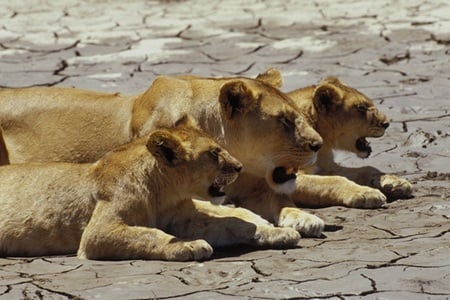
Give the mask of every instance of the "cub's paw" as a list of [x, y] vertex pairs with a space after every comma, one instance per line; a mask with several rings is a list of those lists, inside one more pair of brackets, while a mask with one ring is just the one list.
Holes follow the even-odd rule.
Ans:
[[170, 244], [166, 247], [167, 251], [166, 255], [166, 259], [170, 261], [182, 261], [195, 260], [199, 261], [204, 260], [210, 257], [213, 253], [213, 249], [210, 244], [204, 240], [198, 239], [200, 240], [188, 241], [182, 241], [176, 242], [171, 245]]
[[347, 197], [343, 202], [345, 206], [355, 208], [378, 208], [386, 203], [386, 196], [381, 192], [379, 190], [368, 187], [361, 186], [356, 190], [352, 191], [348, 191], [349, 195]]
[[255, 234], [253, 241], [256, 245], [264, 247], [277, 248], [292, 248], [296, 246], [299, 241], [301, 237], [299, 233], [295, 230], [291, 228], [282, 228], [270, 226], [264, 226], [258, 228]]
[[381, 176], [380, 181], [381, 191], [390, 199], [403, 199], [411, 197], [413, 188], [411, 183], [404, 179], [398, 177], [394, 175], [386, 175]]
[[303, 211], [297, 208], [290, 207], [286, 207], [281, 210], [278, 226], [283, 227], [293, 228], [299, 232], [304, 237], [320, 237], [325, 225], [323, 220], [318, 217], [311, 214]]

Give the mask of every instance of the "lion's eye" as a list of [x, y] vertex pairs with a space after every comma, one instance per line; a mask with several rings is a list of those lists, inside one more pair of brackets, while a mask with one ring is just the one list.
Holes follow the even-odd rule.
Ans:
[[214, 158], [218, 158], [219, 156], [219, 152], [220, 154], [221, 150], [219, 147], [215, 147], [217, 148], [212, 149], [209, 151], [210, 155]]
[[286, 129], [292, 129], [294, 126], [294, 122], [286, 117], [283, 116], [279, 118], [280, 121]]
[[359, 104], [361, 105], [357, 105], [356, 108], [359, 112], [364, 113], [366, 113], [368, 109], [368, 106], [364, 104]]

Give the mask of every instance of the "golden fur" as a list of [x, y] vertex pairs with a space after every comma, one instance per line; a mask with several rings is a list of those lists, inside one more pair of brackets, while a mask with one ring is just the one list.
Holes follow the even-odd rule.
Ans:
[[78, 250], [79, 258], [98, 259], [124, 259], [201, 260], [210, 257], [213, 251], [212, 247], [245, 244], [267, 247], [294, 247], [300, 238], [297, 231], [287, 228], [275, 228], [265, 220], [245, 209], [213, 205], [207, 201], [191, 200], [193, 196], [214, 201], [217, 193], [221, 196], [220, 190], [235, 179], [242, 165], [224, 149], [198, 129], [191, 126], [189, 120], [185, 118], [173, 129], [160, 129], [108, 153], [95, 163], [29, 163], [5, 166], [0, 169], [0, 256], [29, 256], [74, 253]]
[[[362, 187], [368, 186], [378, 189], [387, 197], [391, 199], [411, 197], [412, 186], [408, 181], [393, 175], [386, 174], [372, 167], [352, 168], [345, 168], [335, 163], [333, 157], [333, 150], [342, 150], [355, 153], [359, 158], [368, 158], [371, 152], [370, 146], [366, 139], [368, 137], [376, 138], [382, 136], [389, 125], [387, 117], [379, 111], [372, 101], [357, 90], [346, 85], [333, 76], [323, 80], [319, 85], [296, 90], [287, 94], [305, 111], [308, 111], [314, 123], [314, 128], [319, 132], [323, 139], [323, 145], [318, 154], [318, 158], [315, 165], [317, 174], [326, 175], [337, 175], [342, 176], [353, 182], [342, 180], [335, 185], [340, 187], [338, 192], [343, 194], [339, 196], [333, 196], [331, 203], [317, 203], [318, 205], [341, 204], [348, 206], [365, 208], [378, 207], [384, 203], [381, 196], [375, 197], [375, 190]], [[299, 203], [308, 204], [314, 204], [318, 199], [313, 199], [301, 194], [295, 197]], [[322, 176], [325, 185], [329, 185], [326, 176]], [[357, 195], [364, 195], [364, 200], [356, 199]], [[317, 184], [315, 188], [321, 188]], [[305, 181], [306, 186], [310, 186]]]
[[[273, 169], [279, 166], [290, 168], [310, 160], [315, 155], [309, 147], [322, 143], [322, 139], [303, 117], [294, 102], [276, 89], [260, 80], [245, 78], [206, 78], [191, 76], [167, 77], [162, 76], [157, 78], [146, 92], [135, 96], [123, 96], [119, 94], [108, 94], [69, 88], [49, 88], [41, 87], [21, 89], [0, 89], [0, 123], [11, 163], [48, 161], [87, 162], [95, 161], [108, 151], [137, 137], [141, 136], [158, 127], [170, 126], [185, 113], [191, 115], [205, 131], [226, 147], [244, 163], [245, 171], [259, 177], [266, 177], [270, 183]], [[259, 149], [257, 155], [247, 149]], [[285, 143], [279, 144], [280, 138]], [[297, 154], [304, 153], [304, 157]]]
[[[347, 86], [338, 79], [330, 76], [316, 86], [311, 86], [293, 91], [286, 94], [293, 99], [323, 138], [323, 144], [317, 154], [317, 160], [314, 165], [300, 166], [295, 180], [296, 184], [295, 191], [288, 196], [278, 195], [272, 192], [263, 181], [250, 175], [245, 174], [238, 179], [229, 193], [229, 199], [235, 204], [249, 209], [280, 226], [297, 228], [302, 234], [319, 235], [319, 230], [305, 228], [303, 212], [296, 209], [296, 204], [305, 206], [316, 207], [335, 205], [341, 205], [360, 208], [378, 208], [386, 202], [386, 196], [390, 198], [407, 198], [411, 196], [412, 187], [409, 182], [394, 175], [385, 174], [373, 167], [353, 168], [344, 168], [334, 163], [332, 150], [336, 149], [354, 152], [360, 157], [364, 158], [369, 156], [371, 150], [365, 138], [382, 136], [389, 124], [387, 117], [377, 109], [371, 100], [357, 90]], [[281, 74], [274, 68], [257, 77], [280, 87], [282, 81]]]
[[[170, 127], [184, 113], [191, 115], [202, 128], [243, 163], [243, 174], [263, 180], [276, 192], [286, 194], [295, 190], [295, 167], [312, 165], [316, 157], [316, 152], [322, 143], [322, 139], [295, 103], [278, 89], [281, 82], [274, 81], [272, 75], [268, 74], [267, 78], [255, 79], [241, 77], [231, 78], [207, 78], [192, 76], [158, 77], [144, 93], [133, 96], [110, 94], [67, 88], [46, 88], [8, 89], [0, 90], [0, 123], [11, 163], [56, 161], [77, 162], [91, 162], [97, 160], [108, 151], [135, 138], [140, 137], [159, 127]], [[324, 225], [321, 219], [293, 207], [297, 226], [292, 226], [306, 235], [320, 235]], [[230, 193], [239, 193], [241, 186], [232, 184], [228, 188]]]

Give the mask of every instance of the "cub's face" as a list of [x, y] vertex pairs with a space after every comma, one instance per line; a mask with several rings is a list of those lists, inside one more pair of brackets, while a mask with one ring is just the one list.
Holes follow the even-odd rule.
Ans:
[[378, 137], [382, 136], [389, 125], [389, 121], [385, 115], [381, 113], [370, 99], [355, 89], [345, 85], [336, 78], [330, 77], [321, 82], [315, 89], [313, 99], [316, 109], [319, 115], [319, 125], [323, 128], [328, 127], [328, 133], [319, 130], [326, 140], [326, 136], [334, 140], [333, 142], [335, 149], [344, 150], [356, 153], [359, 157], [364, 158], [368, 157], [372, 151], [366, 137]]
[[369, 143], [366, 139], [368, 137], [380, 137], [384, 135], [386, 129], [389, 125], [389, 122], [386, 116], [378, 110], [371, 100], [359, 93], [355, 94], [349, 95], [350, 101], [344, 105], [343, 110], [344, 119], [353, 120], [353, 122], [349, 122], [343, 126], [345, 132], [340, 140], [337, 144], [338, 148], [356, 153], [360, 158], [366, 158], [370, 155], [372, 150]]
[[191, 126], [187, 126], [182, 124], [173, 129], [157, 131], [151, 135], [148, 145], [150, 152], [167, 166], [172, 178], [174, 185], [174, 189], [180, 189], [191, 198], [197, 198], [210, 201], [216, 204], [221, 204], [225, 199], [224, 188], [236, 180], [242, 168], [242, 164], [232, 156], [221, 146], [199, 129]]
[[199, 136], [185, 143], [192, 151], [186, 164], [190, 171], [192, 192], [194, 197], [204, 200], [207, 200], [215, 204], [222, 204], [225, 199], [225, 195], [224, 188], [236, 180], [242, 168], [242, 163], [228, 153], [228, 151], [208, 137], [203, 136]]
[[322, 139], [312, 127], [309, 121], [299, 110], [295, 103], [277, 89], [257, 80], [246, 79], [226, 84], [222, 87], [220, 99], [222, 106], [222, 115], [225, 131], [225, 143], [230, 152], [238, 158], [243, 163], [245, 171], [256, 176], [265, 178], [267, 182], [276, 192], [289, 193], [294, 189], [295, 174], [298, 167], [309, 165], [315, 163], [316, 153], [322, 145]]

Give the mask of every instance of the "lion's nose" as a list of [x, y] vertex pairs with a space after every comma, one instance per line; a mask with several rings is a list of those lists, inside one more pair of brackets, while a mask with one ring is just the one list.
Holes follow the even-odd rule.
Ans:
[[314, 152], [316, 152], [322, 147], [323, 143], [318, 141], [314, 142], [313, 142], [309, 144], [309, 148]]
[[242, 169], [242, 164], [239, 164], [234, 167], [235, 172], [239, 173]]
[[390, 123], [387, 121], [385, 121], [381, 123], [381, 126], [385, 129], [387, 129], [389, 127]]

